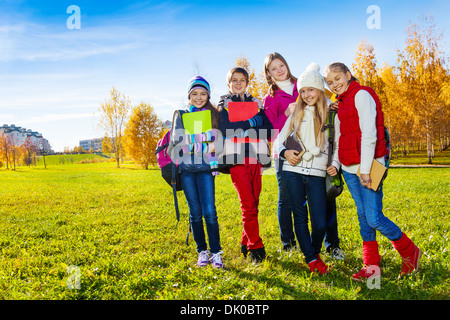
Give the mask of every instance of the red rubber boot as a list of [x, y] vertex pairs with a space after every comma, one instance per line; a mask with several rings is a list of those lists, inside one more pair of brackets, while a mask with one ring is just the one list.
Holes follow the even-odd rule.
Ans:
[[411, 273], [415, 270], [419, 270], [419, 261], [423, 252], [409, 239], [405, 233], [403, 233], [402, 238], [396, 241], [392, 241], [394, 247], [399, 253], [403, 261], [402, 266], [401, 275], [403, 275]]
[[374, 275], [382, 275], [379, 267], [380, 257], [378, 249], [378, 245], [377, 241], [364, 241], [363, 244], [363, 258], [364, 266], [359, 272], [352, 275], [351, 279], [355, 281], [361, 281], [365, 280]]

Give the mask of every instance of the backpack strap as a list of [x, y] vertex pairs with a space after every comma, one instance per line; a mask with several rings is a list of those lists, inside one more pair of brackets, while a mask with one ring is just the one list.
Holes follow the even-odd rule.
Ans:
[[[175, 209], [176, 212], [177, 224], [178, 225], [180, 219], [180, 215], [177, 197], [176, 184], [176, 171], [178, 166], [178, 162], [174, 163], [172, 161], [172, 171], [171, 184], [173, 192]], [[174, 121], [177, 114], [181, 117], [181, 114], [179, 110], [176, 110], [173, 115], [171, 131], [171, 136], [173, 133]], [[171, 138], [168, 145], [172, 144], [172, 139]]]
[[[332, 157], [334, 153], [334, 146], [335, 124], [335, 117], [338, 111], [330, 110], [328, 112], [326, 125], [323, 128], [327, 130], [328, 136], [329, 147], [328, 152], [328, 166], [330, 166], [332, 162]], [[342, 168], [339, 170], [337, 175], [333, 177], [333, 184], [338, 186], [342, 183], [343, 184], [344, 182], [341, 177], [342, 172]]]
[[[175, 209], [176, 213], [177, 221], [176, 227], [178, 224], [180, 219], [180, 215], [177, 196], [176, 185], [176, 170], [178, 170], [178, 162], [176, 159], [176, 163], [172, 163], [172, 174], [171, 183], [173, 192]], [[176, 114], [181, 118], [185, 111], [181, 110], [176, 110], [173, 116], [171, 132], [173, 132], [173, 128]], [[189, 236], [192, 230], [190, 218], [189, 216], [189, 227], [186, 238], [186, 245], [189, 245]], [[170, 145], [172, 142], [172, 138], [169, 143]]]
[[332, 156], [334, 152], [334, 132], [335, 134], [334, 126], [336, 111], [334, 111], [330, 110], [329, 112], [328, 110], [327, 120], [325, 128], [327, 129], [329, 146], [328, 153], [328, 166], [331, 166]]
[[177, 167], [176, 165], [172, 163], [172, 176], [171, 183], [173, 192], [175, 209], [176, 213], [177, 222], [177, 226], [180, 219], [180, 215], [177, 197], [176, 184], [176, 173]]

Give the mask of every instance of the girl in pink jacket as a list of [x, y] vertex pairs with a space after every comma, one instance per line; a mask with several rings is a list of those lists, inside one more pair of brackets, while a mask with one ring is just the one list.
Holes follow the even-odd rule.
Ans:
[[[273, 126], [274, 132], [272, 139], [274, 140], [283, 127], [286, 121], [295, 108], [297, 97], [298, 99], [297, 80], [291, 73], [288, 65], [285, 59], [279, 53], [273, 52], [266, 57], [264, 65], [265, 75], [269, 86], [269, 90], [263, 101], [266, 114]], [[277, 212], [280, 231], [280, 235], [284, 251], [296, 246], [295, 235], [293, 231], [292, 216], [292, 207], [288, 197], [288, 193], [286, 187], [282, 184], [280, 173], [278, 169], [279, 165], [278, 156], [274, 150], [274, 161], [279, 189], [278, 206]]]

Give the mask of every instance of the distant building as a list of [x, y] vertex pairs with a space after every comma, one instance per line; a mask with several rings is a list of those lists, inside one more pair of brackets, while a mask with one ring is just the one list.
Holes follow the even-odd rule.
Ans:
[[172, 125], [172, 122], [168, 120], [167, 119], [164, 123], [163, 121], [163, 128], [171, 129]]
[[0, 133], [8, 137], [10, 142], [16, 146], [21, 146], [28, 139], [34, 144], [39, 151], [48, 153], [52, 151], [49, 143], [47, 139], [43, 138], [42, 134], [35, 131], [17, 126], [13, 124], [9, 125], [5, 124], [0, 128]]
[[81, 140], [80, 143], [80, 148], [81, 146], [84, 150], [85, 151], [90, 151], [91, 149], [95, 152], [102, 152], [102, 146], [103, 138], [96, 138], [98, 139]]

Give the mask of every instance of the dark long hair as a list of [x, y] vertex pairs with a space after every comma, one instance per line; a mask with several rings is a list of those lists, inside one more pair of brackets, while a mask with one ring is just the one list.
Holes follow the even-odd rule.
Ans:
[[206, 109], [211, 111], [211, 122], [212, 128], [218, 129], [217, 128], [219, 127], [219, 123], [220, 115], [219, 110], [211, 103], [209, 99], [208, 100], [206, 104], [205, 104], [203, 108], [207, 108]]

